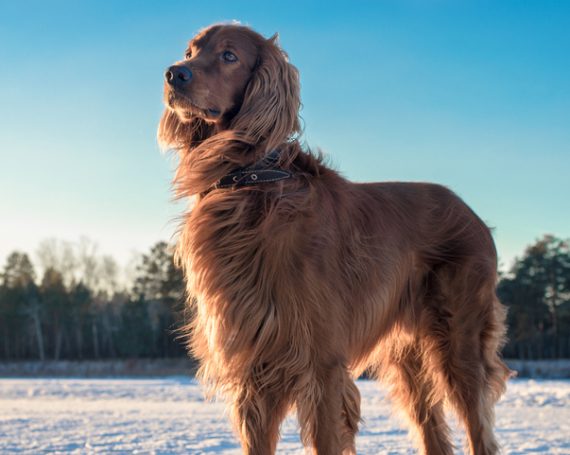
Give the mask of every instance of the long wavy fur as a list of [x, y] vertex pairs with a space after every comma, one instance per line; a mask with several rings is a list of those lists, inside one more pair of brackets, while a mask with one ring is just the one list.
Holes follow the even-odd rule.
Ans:
[[[236, 25], [223, 25], [258, 44], [257, 63], [237, 114], [221, 127], [197, 118], [184, 122], [167, 108], [159, 125], [159, 140], [164, 146], [178, 150], [180, 161], [174, 180], [177, 197], [194, 197], [194, 206], [184, 217], [175, 254], [186, 275], [193, 319], [187, 329], [191, 352], [200, 362], [199, 378], [213, 391], [225, 395], [245, 454], [274, 454], [282, 420], [291, 407], [296, 407], [304, 444], [316, 454], [355, 453], [354, 440], [360, 418], [360, 397], [353, 378], [366, 369], [391, 385], [395, 404], [404, 412], [416, 434], [421, 453], [452, 454], [442, 408], [444, 401], [450, 402], [466, 426], [471, 454], [495, 454], [499, 448], [493, 435], [493, 405], [504, 389], [508, 370], [497, 355], [504, 338], [504, 309], [495, 296], [496, 255], [489, 229], [455, 194], [438, 184], [386, 183], [355, 184], [345, 179], [299, 145], [299, 75], [273, 38], [266, 40], [252, 30]], [[281, 151], [281, 166], [294, 172], [294, 179], [237, 189], [211, 189], [215, 182], [236, 167], [251, 164], [276, 147]]]

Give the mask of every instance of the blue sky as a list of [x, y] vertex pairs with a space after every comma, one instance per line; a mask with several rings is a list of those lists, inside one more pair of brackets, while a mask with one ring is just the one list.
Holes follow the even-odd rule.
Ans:
[[279, 31], [281, 43], [301, 74], [305, 138], [310, 147], [320, 147], [346, 177], [360, 181], [389, 180], [435, 181], [449, 186], [465, 199], [494, 230], [499, 253], [505, 267], [543, 232], [570, 237], [570, 26], [570, 2], [539, 1], [439, 1], [317, 2], [171, 1], [167, 2], [103, 1], [25, 1], [0, 3], [0, 262], [12, 250], [21, 249], [33, 254], [40, 240], [52, 237], [74, 241], [84, 234], [99, 243], [101, 250], [124, 263], [133, 251], [146, 251], [156, 240], [170, 239], [183, 206], [170, 202], [169, 182], [175, 162], [160, 154], [154, 134], [161, 111], [162, 74], [166, 66], [183, 55], [185, 44], [197, 30], [216, 21], [238, 20], [268, 36]]

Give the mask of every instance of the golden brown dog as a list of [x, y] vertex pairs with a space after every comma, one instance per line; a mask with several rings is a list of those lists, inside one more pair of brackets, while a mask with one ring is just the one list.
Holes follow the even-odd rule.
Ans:
[[354, 440], [360, 418], [359, 393], [352, 379], [365, 370], [389, 383], [395, 403], [406, 412], [423, 454], [452, 454], [442, 404], [448, 400], [466, 427], [470, 453], [480, 455], [497, 453], [498, 447], [493, 434], [494, 404], [504, 390], [508, 370], [497, 355], [504, 335], [504, 310], [496, 296], [496, 253], [489, 229], [457, 196], [444, 187], [425, 183], [351, 183], [323, 164], [322, 160], [301, 147], [298, 141], [299, 81], [297, 72], [273, 38], [268, 39], [241, 25], [215, 25], [199, 33], [190, 43], [184, 59], [167, 69], [165, 85], [165, 109], [158, 131], [160, 143], [179, 152], [179, 165], [174, 181], [178, 197], [194, 197], [194, 207], [185, 215], [177, 246], [177, 257], [186, 274], [193, 320], [188, 330], [192, 352], [200, 361], [199, 377], [209, 386], [227, 397], [244, 453], [262, 455], [275, 453], [280, 423], [290, 408], [296, 407], [304, 444], [320, 455], [355, 453]]

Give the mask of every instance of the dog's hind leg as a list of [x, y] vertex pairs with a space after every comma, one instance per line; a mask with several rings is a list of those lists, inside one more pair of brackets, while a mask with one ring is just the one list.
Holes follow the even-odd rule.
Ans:
[[465, 427], [468, 440], [468, 452], [473, 455], [493, 455], [499, 452], [499, 448], [493, 432], [495, 403], [504, 391], [509, 371], [500, 359], [498, 353], [503, 339], [504, 327], [504, 309], [495, 296], [494, 276], [484, 272], [484, 268], [474, 266], [456, 271], [449, 275], [441, 273], [438, 278], [438, 292], [427, 314], [431, 313], [432, 322], [424, 324], [427, 329], [426, 337], [431, 339], [431, 352], [435, 370], [439, 370], [442, 387], [446, 389], [448, 398]]
[[422, 351], [416, 339], [413, 343], [395, 344], [386, 343], [385, 351], [381, 353], [382, 358], [376, 368], [378, 368], [377, 374], [383, 382], [389, 386], [391, 391], [391, 397], [397, 407], [404, 412], [411, 426], [412, 431], [420, 446], [420, 453], [426, 455], [453, 455], [452, 446], [449, 441], [449, 429], [445, 421], [442, 402], [442, 396], [438, 393], [432, 380], [431, 373], [426, 369], [422, 359]]
[[312, 448], [312, 453], [316, 455], [347, 455], [356, 453], [354, 441], [360, 419], [360, 394], [352, 378], [343, 364], [339, 362], [327, 367], [320, 367], [307, 388], [305, 393], [301, 393], [297, 399], [297, 408], [303, 442]]

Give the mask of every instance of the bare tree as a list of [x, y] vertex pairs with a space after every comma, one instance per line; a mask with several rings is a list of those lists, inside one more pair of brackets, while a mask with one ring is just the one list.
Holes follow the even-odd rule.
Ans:
[[39, 245], [36, 251], [36, 255], [41, 269], [44, 274], [46, 270], [51, 269], [58, 271], [61, 275], [66, 286], [69, 287], [76, 278], [77, 261], [73, 244], [68, 241], [51, 238], [42, 241]]
[[119, 290], [118, 279], [118, 274], [119, 268], [115, 260], [110, 256], [105, 255], [101, 258], [99, 266], [99, 272], [100, 278], [99, 282], [100, 290], [106, 294], [109, 299]]
[[97, 243], [86, 237], [81, 237], [77, 249], [77, 263], [79, 274], [79, 279], [89, 288], [93, 290], [99, 289], [100, 276], [99, 271], [98, 247]]

